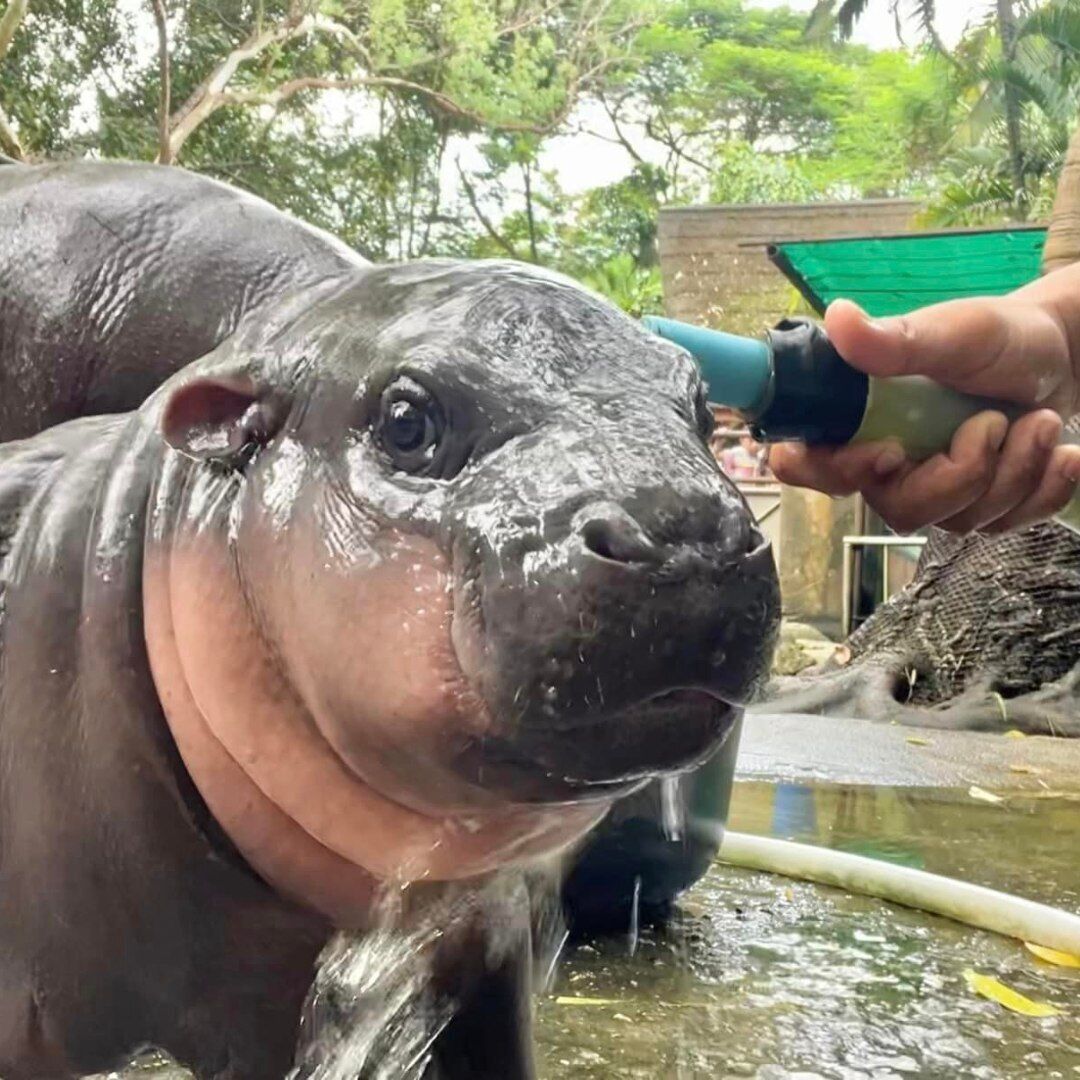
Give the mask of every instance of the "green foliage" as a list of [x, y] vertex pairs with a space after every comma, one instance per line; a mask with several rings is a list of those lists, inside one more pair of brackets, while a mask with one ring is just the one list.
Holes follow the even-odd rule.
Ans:
[[[970, 225], [1048, 215], [1072, 130], [1080, 113], [1080, 0], [1049, 0], [1017, 23], [1017, 44], [1011, 56], [1005, 55], [999, 38], [987, 28], [971, 36], [960, 55], [969, 83], [970, 110], [954, 141], [955, 150], [944, 162], [945, 183], [928, 216], [935, 224]], [[1011, 94], [1016, 105], [1017, 160], [1013, 160], [1005, 97]]]
[[611, 257], [593, 271], [583, 276], [583, 283], [610, 300], [617, 306], [634, 317], [662, 312], [662, 285], [657, 267], [639, 267], [629, 252]]
[[[936, 221], [965, 224], [1044, 211], [1080, 106], [1080, 0], [1045, 0], [1019, 6], [1018, 46], [1006, 56], [992, 21], [975, 28], [947, 58], [929, 37], [925, 49], [876, 52], [843, 40], [853, 20], [891, 0], [818, 0], [809, 29], [805, 12], [752, 6], [747, 0], [327, 0], [168, 0], [173, 126], [205, 97], [205, 81], [241, 43], [250, 47], [223, 91], [178, 146], [180, 163], [246, 188], [341, 236], [370, 259], [398, 259], [445, 253], [519, 258], [549, 264], [582, 278], [628, 310], [640, 313], [658, 306], [657, 217], [661, 206], [692, 201], [752, 203], [905, 195], [932, 196]], [[150, 159], [159, 152], [160, 75], [150, 0], [35, 0], [0, 69], [0, 103], [32, 156], [86, 155]], [[627, 173], [619, 181], [570, 197], [544, 164], [548, 140], [584, 123], [573, 107], [583, 99], [627, 157]], [[1023, 180], [1018, 189], [1004, 116], [1005, 99], [1019, 101]], [[932, 2], [902, 0], [900, 11], [931, 28]]]
[[715, 171], [711, 174], [709, 194], [711, 201], [718, 203], [759, 203], [808, 202], [822, 196], [822, 189], [814, 184], [801, 161], [789, 155], [773, 155], [756, 152], [748, 142], [733, 140], [722, 144], [715, 156]]
[[639, 267], [654, 267], [659, 259], [656, 244], [658, 212], [668, 190], [668, 178], [661, 168], [646, 163], [638, 163], [627, 177], [613, 184], [589, 190], [579, 202], [573, 228], [565, 238], [564, 266], [572, 271], [575, 266], [586, 268], [606, 263], [618, 255], [629, 254]]
[[24, 145], [41, 154], [51, 156], [80, 151], [94, 145], [81, 115], [93, 107], [95, 89], [110, 78], [123, 83], [135, 66], [132, 19], [111, 0], [35, 0], [16, 34], [9, 52], [0, 66], [0, 101], [19, 130]]

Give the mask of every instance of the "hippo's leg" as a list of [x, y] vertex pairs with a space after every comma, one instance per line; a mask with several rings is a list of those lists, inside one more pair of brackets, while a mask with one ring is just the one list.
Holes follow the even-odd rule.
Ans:
[[75, 1074], [51, 1028], [41, 995], [29, 987], [21, 990], [0, 993], [0, 1075], [6, 1080], [71, 1080]]
[[436, 1041], [433, 1058], [424, 1080], [531, 1080], [535, 1075], [532, 1041], [532, 952], [529, 904], [518, 894], [504, 904], [487, 905], [465, 934], [451, 942], [436, 962], [442, 990], [455, 1000], [453, 1016]]

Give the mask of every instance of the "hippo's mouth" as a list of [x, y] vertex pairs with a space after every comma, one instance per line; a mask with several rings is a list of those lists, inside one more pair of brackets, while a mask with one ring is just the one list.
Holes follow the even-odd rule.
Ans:
[[[500, 663], [519, 663], [522, 653], [495, 645], [486, 612], [481, 567], [475, 554], [456, 551], [453, 561], [451, 613], [446, 681], [468, 689], [459, 696], [487, 718], [481, 723], [474, 717], [473, 736], [463, 743], [450, 764], [451, 772], [469, 787], [514, 804], [574, 802], [620, 797], [656, 776], [690, 769], [714, 752], [734, 727], [740, 710], [710, 688], [663, 684], [670, 671], [657, 666], [636, 690], [645, 692], [635, 699], [630, 685], [617, 685], [627, 662], [613, 663], [603, 682], [615, 681], [605, 709], [600, 677], [606, 670], [602, 652], [587, 656], [570, 645], [578, 618], [583, 628], [595, 615], [574, 606], [596, 602], [581, 590], [567, 597], [564, 631], [546, 626], [559, 654], [537, 651], [536, 661], [544, 670], [539, 675], [527, 666], [518, 670], [521, 681], [507, 679]], [[591, 700], [579, 691], [584, 671], [597, 688]], [[652, 651], [647, 639], [635, 639], [643, 658]], [[519, 615], [527, 623], [535, 617], [524, 606]], [[511, 695], [505, 686], [521, 687]], [[623, 640], [635, 641], [631, 632]]]
[[518, 731], [510, 737], [488, 736], [468, 746], [455, 762], [455, 772], [467, 781], [493, 791], [511, 792], [515, 802], [574, 801], [621, 796], [656, 775], [688, 770], [715, 751], [732, 732], [740, 710], [705, 690], [680, 688], [664, 691], [640, 702], [608, 713], [560, 717], [540, 731]]

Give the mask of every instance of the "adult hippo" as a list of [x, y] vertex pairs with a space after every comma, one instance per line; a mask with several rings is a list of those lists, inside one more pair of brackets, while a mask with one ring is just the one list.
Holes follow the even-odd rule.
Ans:
[[[333, 241], [228, 188], [178, 171], [138, 165], [6, 167], [0, 175], [0, 437], [32, 436], [0, 446], [0, 1074], [7, 1079], [65, 1077], [112, 1066], [143, 1043], [161, 1045], [204, 1077], [278, 1078], [287, 1071], [315, 958], [335, 926], [364, 929], [386, 884], [434, 895], [442, 883], [532, 864], [575, 843], [618, 801], [658, 774], [688, 769], [717, 752], [766, 664], [779, 606], [770, 551], [705, 449], [709, 419], [691, 360], [565, 279], [517, 264], [439, 262], [371, 268]], [[437, 965], [454, 1014], [430, 1050], [431, 1076], [512, 1078], [532, 1075], [526, 1004], [528, 938], [510, 917], [488, 948], [482, 921], [447, 942]]]

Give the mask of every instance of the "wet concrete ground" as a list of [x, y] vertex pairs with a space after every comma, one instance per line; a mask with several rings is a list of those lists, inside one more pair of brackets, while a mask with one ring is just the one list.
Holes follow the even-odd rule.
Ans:
[[1080, 793], [1080, 741], [1039, 736], [1015, 738], [1004, 735], [913, 728], [864, 720], [804, 715], [771, 715], [751, 712], [745, 720], [739, 759], [739, 777], [743, 779], [785, 781], [804, 779], [835, 783], [968, 789], [972, 784], [991, 790], [1040, 792], [1048, 790]]

